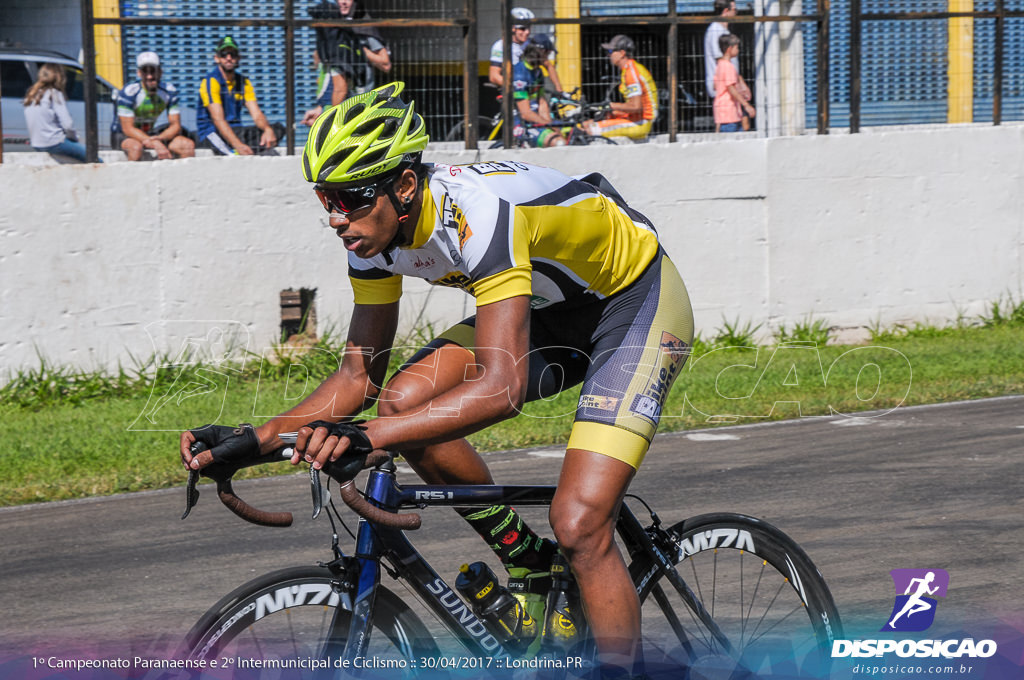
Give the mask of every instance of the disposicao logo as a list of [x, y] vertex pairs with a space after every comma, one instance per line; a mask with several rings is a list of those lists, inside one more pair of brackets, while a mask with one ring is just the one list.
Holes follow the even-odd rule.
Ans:
[[[938, 602], [935, 598], [946, 596], [950, 578], [948, 573], [941, 569], [895, 569], [890, 572], [896, 592], [894, 606], [886, 624], [880, 632], [920, 632], [928, 629], [934, 623]], [[997, 644], [992, 640], [976, 641], [970, 638], [940, 640], [934, 639], [912, 640], [877, 639], [835, 640], [832, 647], [832, 657], [880, 657], [893, 652], [899, 657], [988, 658], [997, 652]]]
[[949, 574], [943, 569], [895, 569], [890, 572], [896, 591], [895, 603], [887, 624], [879, 630], [883, 631], [918, 632], [928, 629], [934, 621], [938, 603], [936, 597], [946, 597], [949, 581]]

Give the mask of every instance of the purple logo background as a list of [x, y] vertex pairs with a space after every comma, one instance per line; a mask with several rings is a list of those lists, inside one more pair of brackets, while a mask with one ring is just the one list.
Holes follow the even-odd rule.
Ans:
[[892, 612], [886, 624], [880, 631], [895, 631], [912, 632], [925, 630], [932, 625], [937, 609], [937, 597], [946, 597], [949, 583], [949, 575], [944, 569], [932, 569], [895, 569], [890, 572], [894, 585], [896, 596]]

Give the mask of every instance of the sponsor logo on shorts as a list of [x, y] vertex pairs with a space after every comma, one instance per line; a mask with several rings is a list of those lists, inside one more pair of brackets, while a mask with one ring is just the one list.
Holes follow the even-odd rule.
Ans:
[[620, 400], [619, 398], [615, 397], [600, 395], [581, 395], [577, 408], [584, 409], [582, 408], [610, 411], [617, 410]]
[[669, 332], [662, 332], [660, 344], [661, 350], [672, 362], [678, 366], [686, 359], [689, 354], [689, 345]]
[[660, 403], [656, 400], [644, 395], [636, 395], [631, 405], [629, 410], [634, 413], [644, 417], [656, 423], [660, 417], [661, 407]]

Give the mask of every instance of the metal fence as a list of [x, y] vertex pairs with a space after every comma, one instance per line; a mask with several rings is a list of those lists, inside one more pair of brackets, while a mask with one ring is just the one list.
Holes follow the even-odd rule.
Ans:
[[[749, 0], [729, 22], [729, 30], [742, 38], [741, 71], [752, 89], [757, 113], [755, 129], [763, 135], [798, 134], [808, 128], [824, 135], [835, 125], [857, 132], [862, 125], [988, 121], [1024, 118], [1024, 0], [809, 0], [790, 0], [786, 15], [770, 0]], [[161, 44], [165, 75], [183, 91], [183, 103], [195, 104], [198, 79], [213, 66], [209, 57], [219, 36], [229, 32], [243, 43], [243, 70], [252, 78], [265, 114], [286, 124], [288, 154], [304, 141], [308, 129], [296, 122], [313, 103], [315, 79], [312, 57], [315, 28], [331, 26], [374, 26], [383, 32], [392, 52], [393, 71], [377, 80], [401, 79], [423, 112], [433, 139], [457, 138], [476, 149], [481, 121], [501, 112], [507, 120], [513, 109], [508, 76], [500, 104], [494, 89], [486, 86], [486, 63], [479, 42], [481, 12], [488, 13], [493, 38], [512, 42], [511, 0], [500, 0], [496, 7], [473, 0], [373, 0], [371, 20], [311, 20], [305, 0], [258, 0], [243, 7], [225, 0], [122, 0], [120, 16], [93, 17], [93, 1], [81, 0], [82, 13], [87, 151], [95, 159], [101, 132], [96, 129], [98, 98], [95, 88], [96, 38], [114, 26], [121, 31], [125, 77], [136, 52]], [[697, 10], [693, 0], [662, 0], [663, 5], [647, 1], [641, 13], [601, 14], [575, 16], [559, 2], [559, 17], [541, 13], [529, 23], [537, 32], [550, 31], [561, 40], [558, 65], [589, 101], [602, 100], [618, 77], [600, 45], [616, 33], [630, 34], [637, 46], [635, 58], [649, 69], [660, 93], [660, 111], [652, 131], [675, 142], [680, 133], [712, 131], [711, 101], [704, 83], [703, 32], [719, 17]], [[512, 126], [504, 126], [504, 144], [511, 145]], [[968, 2], [969, 11], [949, 11], [960, 1]], [[505, 50], [504, 72], [511, 73], [510, 53]], [[249, 55], [245, 45], [259, 46]]]

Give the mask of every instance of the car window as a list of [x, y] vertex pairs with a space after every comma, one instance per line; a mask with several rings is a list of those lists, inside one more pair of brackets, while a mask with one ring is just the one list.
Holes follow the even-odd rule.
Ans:
[[19, 99], [23, 99], [33, 80], [24, 62], [20, 60], [14, 61], [4, 60], [0, 62], [0, 79], [2, 79], [2, 93], [4, 97], [15, 97]]
[[[68, 101], [84, 101], [83, 74], [81, 69], [73, 66], [65, 65], [65, 69], [66, 85], [65, 89]], [[106, 84], [97, 79], [97, 96], [98, 102], [111, 101], [112, 91]], [[39, 62], [36, 66], [36, 71], [41, 66], [43, 62]]]

